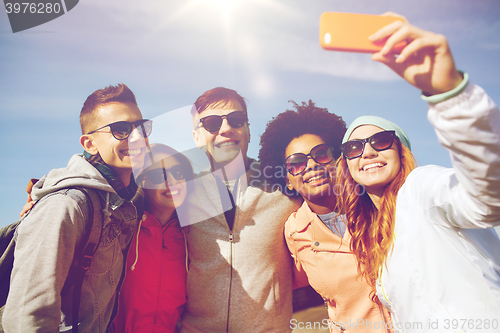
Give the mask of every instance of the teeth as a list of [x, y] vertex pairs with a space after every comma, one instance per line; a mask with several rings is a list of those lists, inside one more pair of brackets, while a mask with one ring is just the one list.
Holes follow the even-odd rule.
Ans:
[[361, 169], [364, 171], [366, 171], [373, 168], [383, 167], [384, 165], [381, 163], [371, 163], [373, 164], [366, 165]]
[[171, 191], [167, 191], [166, 194], [166, 195], [170, 196], [177, 195], [179, 192], [179, 190], [175, 190]]
[[235, 145], [238, 143], [235, 141], [227, 141], [229, 142], [224, 142], [216, 144], [217, 147], [220, 148], [233, 145]]
[[319, 176], [315, 176], [311, 178], [310, 178], [305, 182], [308, 183], [324, 179], [326, 178], [325, 175], [317, 175]]
[[140, 155], [141, 151], [141, 149], [132, 149], [134, 150], [128, 149], [130, 150], [124, 150], [120, 151], [125, 155], [130, 156], [135, 156]]

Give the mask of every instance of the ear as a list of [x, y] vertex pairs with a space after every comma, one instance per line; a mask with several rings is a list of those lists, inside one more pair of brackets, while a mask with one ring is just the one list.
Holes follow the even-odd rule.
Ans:
[[288, 183], [287, 186], [287, 188], [291, 191], [294, 189], [292, 185], [293, 184]]
[[90, 135], [82, 135], [80, 138], [80, 143], [86, 152], [90, 153], [91, 155], [95, 155], [98, 153], [98, 149], [97, 148], [94, 144], [92, 138], [91, 139]]
[[201, 134], [196, 130], [192, 130], [193, 138], [194, 141], [196, 145], [199, 149], [203, 148], [206, 144], [206, 143], [202, 134]]

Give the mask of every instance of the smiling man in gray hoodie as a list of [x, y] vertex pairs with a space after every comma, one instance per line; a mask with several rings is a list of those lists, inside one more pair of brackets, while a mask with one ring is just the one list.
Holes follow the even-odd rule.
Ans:
[[[124, 271], [124, 257], [137, 223], [137, 217], [141, 212], [141, 197], [132, 176], [132, 167], [142, 166], [146, 151], [147, 137], [151, 132], [151, 122], [143, 119], [134, 95], [126, 85], [121, 84], [96, 91], [88, 97], [81, 111], [80, 120], [82, 131], [80, 141], [85, 153], [73, 155], [66, 168], [52, 170], [34, 185], [31, 198], [38, 201], [18, 227], [10, 289], [2, 320], [5, 332], [54, 332], [71, 330], [73, 301], [71, 292], [61, 294], [69, 272], [85, 243], [85, 235], [89, 232], [93, 217], [90, 212], [95, 209], [103, 212], [102, 229], [99, 245], [91, 265], [84, 278], [79, 305], [78, 328], [80, 332], [105, 332], [114, 314], [115, 301]], [[82, 187], [97, 194], [101, 207], [90, 207], [86, 194], [74, 187]]]
[[290, 214], [299, 208], [300, 203], [283, 195], [279, 189], [270, 187], [259, 167], [259, 162], [247, 156], [250, 133], [245, 100], [235, 90], [219, 87], [204, 92], [196, 101], [193, 110], [193, 137], [197, 146], [204, 150], [212, 168], [197, 175], [194, 190], [186, 197], [189, 207], [187, 221], [180, 220], [182, 225], [189, 225], [185, 229], [190, 262], [187, 280], [187, 303], [183, 314], [181, 333], [221, 332], [254, 333], [264, 332], [283, 333], [291, 331], [290, 324], [292, 313], [292, 259], [286, 246], [283, 234], [284, 223]]

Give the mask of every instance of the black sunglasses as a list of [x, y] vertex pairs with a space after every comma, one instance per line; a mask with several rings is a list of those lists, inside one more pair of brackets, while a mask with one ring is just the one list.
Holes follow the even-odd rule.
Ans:
[[112, 134], [115, 139], [119, 140], [123, 140], [127, 139], [130, 135], [134, 128], [137, 128], [141, 136], [144, 138], [148, 137], [152, 131], [152, 120], [145, 119], [141, 119], [134, 122], [121, 121], [105, 125], [93, 131], [86, 133], [88, 134], [92, 134], [104, 128], [109, 126]]
[[333, 148], [325, 144], [320, 144], [311, 149], [310, 154], [296, 153], [291, 155], [286, 158], [284, 165], [287, 171], [293, 176], [295, 176], [301, 173], [306, 169], [309, 155], [317, 164], [327, 164], [331, 162], [334, 158], [333, 152]]
[[166, 182], [167, 178], [167, 172], [171, 174], [173, 178], [179, 181], [186, 180], [186, 173], [185, 168], [178, 164], [169, 169], [165, 168], [159, 168], [153, 169], [148, 171], [142, 176], [141, 181], [146, 179], [153, 184], [161, 184]]
[[394, 140], [395, 135], [395, 131], [384, 131], [375, 134], [368, 138], [363, 139], [359, 139], [348, 141], [341, 145], [341, 150], [343, 154], [347, 159], [351, 159], [359, 157], [363, 154], [366, 143], [369, 143], [372, 148], [377, 151], [381, 151], [389, 149], [392, 145]]
[[222, 125], [223, 118], [226, 118], [229, 125], [233, 128], [239, 128], [243, 126], [247, 121], [247, 113], [244, 111], [234, 111], [230, 113], [222, 116], [218, 115], [211, 115], [200, 119], [198, 126], [201, 124], [207, 131], [212, 133], [218, 131]]

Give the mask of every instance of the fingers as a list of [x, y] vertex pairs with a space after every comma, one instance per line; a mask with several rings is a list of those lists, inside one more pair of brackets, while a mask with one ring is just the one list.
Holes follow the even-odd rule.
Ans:
[[[398, 53], [404, 45], [410, 44], [416, 39], [428, 36], [436, 36], [436, 34], [411, 25], [404, 16], [391, 12], [387, 12], [381, 15], [384, 16], [390, 16], [402, 18], [402, 21], [396, 21], [384, 27], [368, 38], [373, 42], [377, 41], [382, 42], [386, 39], [385, 44], [381, 51], [384, 56], [390, 53]], [[420, 43], [414, 44], [412, 48], [405, 52], [405, 56], [400, 59], [399, 62], [404, 61], [407, 57], [409, 53], [415, 52], [414, 48], [419, 46], [422, 47], [436, 45], [443, 42], [438, 39], [434, 40], [429, 38], [430, 43], [426, 46], [425, 43]]]
[[21, 210], [20, 214], [21, 219], [27, 211], [28, 212], [33, 206], [35, 202], [34, 201], [30, 201], [26, 203], [23, 207], [22, 212]]
[[398, 17], [402, 19], [406, 22], [408, 22], [408, 21], [405, 16], [401, 15], [400, 14], [388, 11], [389, 12], [386, 12], [380, 15], [383, 16], [389, 16]]
[[438, 49], [443, 47], [447, 47], [446, 38], [442, 35], [431, 33], [429, 33], [419, 38], [415, 39], [404, 48], [396, 60], [397, 63], [402, 63], [411, 56], [414, 55], [424, 48], [431, 47], [437, 50]]
[[384, 63], [386, 64], [391, 63], [395, 63], [395, 61], [396, 57], [392, 54], [387, 54], [389, 55], [384, 54], [380, 53], [382, 52], [372, 53], [372, 60]]
[[385, 54], [389, 53], [393, 49], [395, 45], [403, 41], [410, 45], [414, 40], [430, 35], [434, 35], [434, 33], [426, 31], [411, 25], [407, 23], [405, 24], [399, 29], [392, 34], [388, 39], [384, 47], [381, 52]]
[[376, 33], [369, 37], [369, 38], [372, 42], [384, 40], [386, 38], [390, 36], [403, 26], [406, 23], [402, 21], [396, 21], [382, 28], [376, 32]]

